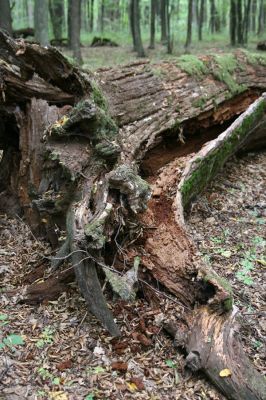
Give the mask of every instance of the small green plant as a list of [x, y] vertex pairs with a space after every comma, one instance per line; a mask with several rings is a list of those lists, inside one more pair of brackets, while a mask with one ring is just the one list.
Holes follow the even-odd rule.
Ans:
[[54, 340], [54, 331], [52, 328], [48, 327], [46, 327], [42, 333], [41, 332], [40, 338], [37, 342], [36, 345], [38, 348], [42, 348], [47, 344], [51, 344]]
[[165, 364], [169, 367], [172, 368], [176, 368], [177, 367], [175, 363], [170, 359], [166, 359], [168, 360], [165, 360]]
[[11, 334], [4, 338], [2, 342], [0, 342], [0, 349], [4, 349], [2, 348], [8, 347], [12, 349], [14, 348], [14, 346], [20, 345], [24, 345], [24, 340], [21, 335]]
[[9, 321], [8, 315], [6, 314], [0, 314], [0, 326], [2, 327], [6, 325], [8, 325]]
[[236, 273], [236, 275], [237, 279], [247, 285], [251, 285], [253, 284], [253, 280], [250, 276], [249, 274], [254, 268], [254, 263], [252, 260], [254, 255], [250, 254], [250, 258], [246, 253], [246, 255], [245, 259], [241, 261], [242, 269]]
[[38, 373], [42, 379], [42, 380], [47, 381], [47, 380], [51, 381], [52, 384], [57, 386], [60, 385], [60, 378], [55, 376], [47, 369], [43, 367], [41, 367], [38, 369]]
[[95, 397], [93, 393], [91, 393], [87, 395], [84, 399], [85, 400], [94, 400]]

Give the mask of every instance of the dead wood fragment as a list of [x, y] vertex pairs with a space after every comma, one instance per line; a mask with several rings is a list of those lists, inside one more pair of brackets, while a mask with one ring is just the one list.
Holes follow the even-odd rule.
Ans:
[[[199, 60], [201, 74], [190, 75], [185, 64], [164, 62], [156, 66], [140, 62], [117, 69], [104, 69], [94, 75], [99, 85], [91, 84], [91, 74], [82, 73], [70, 64], [57, 50], [14, 40], [0, 32], [0, 55], [6, 76], [13, 76], [27, 88], [36, 83], [36, 73], [45, 83], [47, 96], [48, 84], [60, 90], [62, 99], [67, 93], [72, 100], [63, 99], [57, 107], [42, 99], [28, 99], [33, 95], [28, 92], [18, 99], [7, 79], [1, 87], [1, 112], [5, 114], [5, 124], [12, 127], [8, 137], [6, 127], [0, 127], [0, 139], [5, 151], [10, 145], [7, 138], [11, 135], [14, 139], [14, 147], [20, 163], [14, 167], [2, 186], [18, 194], [26, 216], [56, 245], [60, 234], [65, 237], [66, 241], [57, 258], [69, 252], [77, 281], [90, 310], [114, 337], [120, 333], [103, 295], [98, 272], [103, 267], [107, 249], [111, 249], [111, 256], [121, 250], [128, 266], [133, 265], [135, 257], [140, 257], [141, 264], [158, 283], [168, 290], [186, 307], [188, 326], [192, 332], [184, 342], [186, 328], [178, 341], [188, 347], [187, 363], [193, 370], [202, 369], [228, 397], [238, 400], [238, 391], [246, 398], [256, 392], [262, 400], [260, 377], [257, 392], [244, 380], [252, 375], [257, 381], [257, 372], [245, 368], [245, 359], [238, 370], [233, 360], [232, 349], [240, 346], [236, 336], [229, 351], [218, 346], [231, 338], [232, 295], [217, 276], [200, 275], [194, 247], [182, 223], [174, 212], [174, 195], [157, 191], [156, 197], [150, 198], [150, 187], [139, 174], [139, 165], [150, 150], [171, 136], [173, 147], [185, 146], [191, 136], [220, 124], [228, 123], [247, 108], [266, 88], [266, 69], [262, 62], [251, 63], [244, 51], [229, 56], [235, 66], [233, 71], [222, 71], [218, 56], [208, 56]], [[228, 366], [232, 369], [232, 378], [222, 380], [215, 375]], [[241, 375], [244, 389], [237, 391], [233, 368]], [[145, 346], [153, 344], [143, 333], [135, 338]], [[172, 165], [162, 165], [166, 177], [172, 173]], [[129, 246], [125, 251], [116, 239], [123, 236], [128, 239], [122, 243]], [[222, 163], [215, 158], [211, 167], [218, 170]], [[15, 123], [7, 111], [6, 104], [15, 112]], [[239, 140], [235, 140], [230, 155], [239, 149]], [[155, 176], [148, 178], [156, 188]], [[132, 225], [138, 228], [138, 242]], [[209, 352], [209, 336], [214, 347]], [[208, 362], [203, 360], [205, 353], [210, 355]], [[67, 103], [73, 107], [67, 109], [61, 106]], [[34, 148], [30, 141], [36, 139]], [[243, 361], [239, 352], [239, 363]], [[206, 293], [206, 287], [213, 289]], [[185, 143], [180, 144], [180, 136]], [[198, 303], [205, 304], [197, 308]], [[222, 365], [226, 357], [226, 366]]]

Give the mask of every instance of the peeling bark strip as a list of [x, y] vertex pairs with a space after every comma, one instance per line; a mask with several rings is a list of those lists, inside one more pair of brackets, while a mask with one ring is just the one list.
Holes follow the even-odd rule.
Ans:
[[248, 141], [251, 135], [253, 135], [258, 128], [265, 128], [265, 123], [264, 119], [266, 108], [266, 93], [250, 106], [247, 110], [242, 114], [236, 120], [226, 131], [219, 135], [217, 139], [213, 140], [205, 145], [188, 163], [184, 171], [180, 182], [178, 186], [178, 190], [181, 195], [181, 203], [184, 208], [188, 205], [195, 196], [200, 193], [215, 176], [231, 156]]
[[[240, 351], [241, 345], [231, 329], [233, 300], [232, 292], [227, 282], [205, 266], [195, 257], [195, 249], [181, 220], [175, 214], [178, 180], [195, 150], [189, 144], [198, 136], [200, 145], [221, 132], [217, 127], [239, 115], [266, 90], [266, 62], [261, 57], [242, 52], [226, 55], [198, 57], [185, 55], [173, 62], [163, 62], [157, 65], [140, 62], [116, 69], [102, 69], [93, 75], [74, 68], [57, 50], [11, 39], [0, 31], [0, 147], [4, 152], [0, 167], [0, 201], [3, 193], [18, 197], [25, 216], [34, 229], [46, 236], [55, 249], [60, 247], [51, 264], [55, 270], [65, 258], [70, 258], [78, 284], [90, 310], [113, 336], [120, 333], [102, 292], [101, 279], [104, 271], [113, 289], [127, 298], [133, 298], [138, 269], [142, 274], [145, 266], [146, 272], [173, 294], [185, 306], [187, 322], [179, 333], [179, 341], [188, 351], [187, 364], [193, 370], [202, 369], [230, 399], [255, 399], [264, 399], [265, 386], [253, 367], [248, 364]], [[212, 171], [205, 184], [228, 158], [243, 144], [241, 132], [253, 139], [258, 133], [251, 130], [265, 109], [265, 100], [260, 99], [242, 116], [221, 136], [206, 147], [206, 164], [211, 161]], [[28, 288], [27, 299], [43, 299], [48, 295], [64, 289], [68, 279], [67, 271], [58, 271], [55, 279], [48, 280], [38, 289], [36, 284]], [[126, 260], [127, 272], [114, 278], [117, 266]], [[231, 378], [217, 378], [221, 368], [232, 368]], [[201, 156], [199, 166], [206, 170], [205, 157]], [[139, 175], [139, 170], [145, 170], [148, 183]], [[167, 154], [167, 140], [170, 140], [171, 152]], [[236, 348], [238, 367], [235, 363], [233, 352]], [[266, 133], [259, 127], [259, 136]], [[122, 287], [131, 278], [130, 286]], [[150, 160], [154, 166], [148, 171]], [[191, 333], [181, 337], [186, 330]], [[205, 131], [211, 127], [214, 132]], [[112, 264], [112, 274], [108, 273]]]

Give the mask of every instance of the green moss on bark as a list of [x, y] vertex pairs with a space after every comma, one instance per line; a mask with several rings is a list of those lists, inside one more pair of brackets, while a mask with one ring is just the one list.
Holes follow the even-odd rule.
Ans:
[[228, 158], [235, 153], [239, 144], [243, 141], [256, 122], [264, 115], [266, 107], [265, 101], [261, 101], [258, 105], [256, 110], [250, 115], [245, 117], [243, 121], [221, 145], [206, 155], [203, 159], [197, 158], [196, 163], [194, 160], [194, 170], [190, 175], [183, 183], [180, 189], [183, 207], [186, 207], [190, 202], [193, 197], [202, 191], [207, 184], [217, 173], [222, 167]]

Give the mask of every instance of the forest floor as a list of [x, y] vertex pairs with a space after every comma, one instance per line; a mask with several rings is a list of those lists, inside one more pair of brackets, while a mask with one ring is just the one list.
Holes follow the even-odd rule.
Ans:
[[[0, 215], [0, 276], [1, 282], [0, 307], [0, 399], [10, 400], [33, 399], [76, 400], [108, 399], [193, 400], [224, 400], [201, 375], [193, 376], [184, 367], [184, 358], [173, 346], [172, 340], [165, 335], [161, 328], [161, 321], [184, 311], [182, 306], [167, 294], [156, 290], [154, 304], [149, 304], [145, 297], [130, 304], [117, 300], [113, 302], [112, 309], [122, 332], [121, 339], [111, 339], [94, 318], [87, 312], [85, 303], [78, 292], [76, 284], [71, 283], [57, 300], [45, 302], [37, 306], [21, 303], [25, 289], [25, 277], [40, 264], [48, 264], [46, 258], [52, 253], [49, 245], [35, 238], [26, 224], [20, 219], [9, 219], [4, 215]], [[265, 373], [265, 361], [264, 341], [266, 328], [265, 309], [265, 288], [263, 291], [263, 270], [265, 273], [266, 155], [266, 152], [248, 154], [231, 160], [209, 188], [193, 204], [187, 218], [188, 229], [202, 256], [221, 275], [226, 277], [233, 285], [235, 302], [241, 311], [242, 325], [241, 335], [245, 349], [260, 372]]]
[[[91, 47], [90, 45], [94, 36], [101, 37], [101, 33], [89, 34], [83, 42], [82, 50], [83, 68], [93, 71], [99, 68], [109, 67], [146, 59], [151, 61], [153, 63], [157, 63], [163, 60], [173, 60], [177, 57], [185, 53], [184, 42], [185, 44], [185, 38], [180, 38], [173, 43], [173, 53], [168, 55], [166, 46], [161, 44], [158, 37], [154, 49], [149, 49], [149, 39], [144, 40], [145, 58], [138, 58], [137, 53], [133, 51], [132, 44], [132, 40], [130, 36], [124, 32], [107, 32], [102, 35], [116, 42], [119, 46], [115, 47], [104, 46], [102, 47]], [[224, 35], [218, 35], [217, 37], [208, 35], [204, 37], [203, 42], [193, 41], [189, 52], [194, 55], [226, 53], [236, 50], [229, 45], [229, 38]], [[257, 44], [260, 39], [256, 35], [250, 38], [248, 45], [245, 49], [252, 52], [258, 52], [256, 49]], [[63, 52], [63, 54], [72, 60], [72, 52], [64, 47], [58, 49]], [[265, 54], [265, 52], [260, 53]]]

